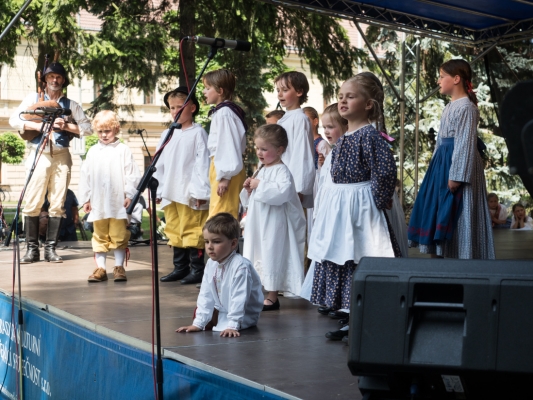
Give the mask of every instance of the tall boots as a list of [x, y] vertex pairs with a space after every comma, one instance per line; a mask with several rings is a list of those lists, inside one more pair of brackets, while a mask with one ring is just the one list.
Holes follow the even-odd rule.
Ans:
[[173, 247], [173, 251], [174, 253], [173, 258], [174, 270], [169, 274], [160, 278], [160, 282], [171, 282], [181, 280], [189, 274], [189, 263], [188, 250], [184, 248]]
[[201, 283], [203, 276], [205, 267], [204, 258], [204, 250], [200, 249], [192, 248], [188, 248], [189, 253], [190, 265], [191, 271], [185, 278], [181, 280], [181, 284], [190, 284]]
[[44, 247], [44, 255], [45, 261], [56, 263], [62, 263], [63, 261], [61, 257], [56, 254], [55, 250], [57, 245], [62, 217], [50, 217], [48, 221], [48, 225], [46, 239]]
[[38, 238], [39, 232], [39, 216], [31, 217], [25, 215], [24, 224], [26, 240], [26, 254], [20, 259], [20, 264], [27, 264], [40, 261], [40, 255]]

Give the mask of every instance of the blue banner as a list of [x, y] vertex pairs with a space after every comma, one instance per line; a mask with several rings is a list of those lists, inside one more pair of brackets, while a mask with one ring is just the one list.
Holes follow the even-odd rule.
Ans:
[[[154, 383], [151, 354], [103, 335], [48, 312], [46, 307], [40, 308], [27, 302], [23, 302], [24, 325], [22, 331], [18, 331], [17, 318], [18, 310], [15, 306], [15, 318], [13, 322], [11, 298], [0, 292], [0, 397], [8, 399], [20, 399], [17, 387], [17, 378], [21, 367], [23, 376], [23, 399], [39, 400], [61, 399], [71, 400], [140, 399], [155, 399]], [[170, 359], [163, 359], [164, 379], [164, 399], [243, 399], [278, 399], [282, 398], [269, 392], [234, 381]], [[16, 338], [22, 342], [22, 355], [17, 354]]]

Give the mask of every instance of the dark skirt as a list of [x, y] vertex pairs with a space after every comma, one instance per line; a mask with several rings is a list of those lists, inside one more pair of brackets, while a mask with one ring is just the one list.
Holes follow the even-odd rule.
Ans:
[[448, 187], [449, 173], [452, 161], [454, 138], [444, 138], [434, 155], [419, 190], [410, 218], [408, 236], [410, 246], [414, 248], [418, 245], [433, 246], [445, 240], [451, 240], [462, 209], [462, 185], [453, 195]]
[[350, 309], [350, 293], [352, 278], [356, 265], [353, 260], [348, 261], [343, 265], [339, 265], [325, 260], [321, 263], [316, 263], [315, 267], [312, 291], [310, 301], [314, 304], [322, 304], [335, 310], [342, 309]]

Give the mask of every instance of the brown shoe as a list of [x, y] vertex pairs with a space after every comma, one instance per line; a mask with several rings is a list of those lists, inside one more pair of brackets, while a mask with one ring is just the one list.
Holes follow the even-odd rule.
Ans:
[[124, 267], [122, 266], [115, 266], [114, 271], [113, 269], [114, 278], [115, 282], [123, 281], [127, 281], [126, 273]]
[[88, 280], [90, 282], [99, 282], [108, 280], [107, 274], [105, 269], [98, 267], [97, 267], [89, 277]]

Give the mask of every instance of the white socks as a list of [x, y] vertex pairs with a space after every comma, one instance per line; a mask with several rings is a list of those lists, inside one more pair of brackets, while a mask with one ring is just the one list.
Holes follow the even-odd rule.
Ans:
[[115, 266], [123, 266], [124, 264], [126, 249], [116, 249], [114, 250], [115, 262]]
[[106, 269], [106, 257], [107, 253], [103, 252], [98, 252], [96, 253], [95, 254], [95, 260], [98, 267], [101, 268]]

